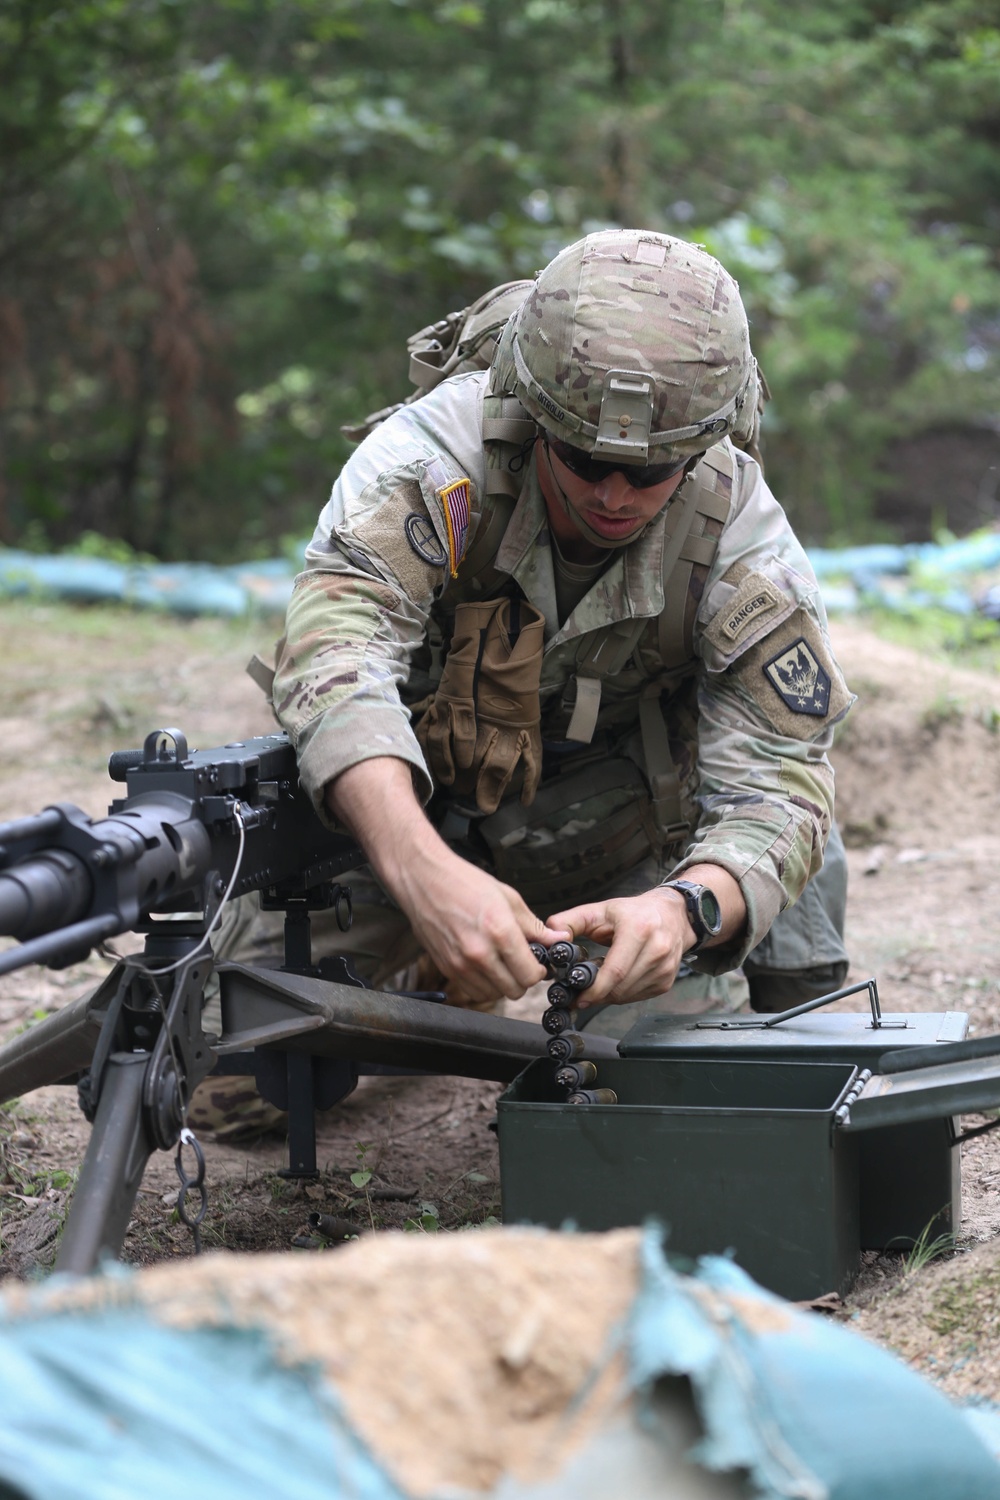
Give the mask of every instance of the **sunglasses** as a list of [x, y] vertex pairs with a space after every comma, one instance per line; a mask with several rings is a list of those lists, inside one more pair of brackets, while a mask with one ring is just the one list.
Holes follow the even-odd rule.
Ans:
[[690, 461], [690, 455], [664, 463], [646, 466], [625, 465], [621, 462], [596, 459], [592, 454], [546, 435], [544, 439], [547, 446], [574, 475], [590, 483], [596, 483], [616, 472], [621, 472], [633, 488], [644, 489], [654, 487], [677, 475]]

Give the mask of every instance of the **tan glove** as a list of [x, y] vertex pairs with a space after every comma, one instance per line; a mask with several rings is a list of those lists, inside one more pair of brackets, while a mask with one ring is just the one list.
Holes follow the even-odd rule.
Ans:
[[533, 801], [541, 775], [542, 760], [540, 728], [539, 684], [544, 643], [544, 616], [526, 601], [503, 599], [462, 604], [456, 609], [453, 636], [439, 688], [429, 709], [415, 729], [435, 780], [465, 795], [475, 794], [476, 805], [485, 813], [495, 812], [518, 767], [523, 767], [522, 803]]

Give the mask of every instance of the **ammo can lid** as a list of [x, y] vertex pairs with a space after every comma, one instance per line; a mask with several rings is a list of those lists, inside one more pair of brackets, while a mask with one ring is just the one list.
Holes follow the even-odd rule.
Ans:
[[902, 1051], [883, 1057], [879, 1072], [850, 1091], [836, 1117], [837, 1126], [846, 1131], [859, 1131], [997, 1108], [1000, 1103], [1000, 1035], [991, 1035], [941, 1048], [920, 1049], [908, 1054]]
[[775, 1060], [815, 1061], [864, 1063], [875, 1069], [883, 1055], [891, 1051], [963, 1042], [968, 1032], [968, 1016], [964, 1012], [884, 1014], [877, 1028], [870, 1013], [835, 1013], [815, 1011], [767, 1027], [773, 1017], [734, 1016], [727, 1013], [692, 1015], [651, 1015], [640, 1019], [621, 1041], [618, 1049], [621, 1057], [675, 1058], [687, 1055], [759, 1057]]

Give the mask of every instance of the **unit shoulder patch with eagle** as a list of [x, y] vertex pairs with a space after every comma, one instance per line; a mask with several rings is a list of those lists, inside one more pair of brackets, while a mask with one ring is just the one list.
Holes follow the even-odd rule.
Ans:
[[796, 640], [764, 664], [763, 670], [774, 689], [793, 713], [825, 717], [829, 709], [831, 685], [830, 678], [803, 637]]
[[778, 732], [790, 738], [810, 739], [828, 725], [840, 720], [854, 701], [818, 620], [809, 610], [800, 606], [783, 623], [739, 657], [729, 670]]

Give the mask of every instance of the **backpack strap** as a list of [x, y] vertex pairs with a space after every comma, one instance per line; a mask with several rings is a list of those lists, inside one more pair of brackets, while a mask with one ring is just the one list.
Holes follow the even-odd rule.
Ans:
[[516, 505], [516, 498], [502, 493], [492, 493], [486, 492], [476, 532], [467, 548], [459, 569], [459, 579], [462, 584], [475, 583], [485, 586], [490, 573], [495, 574], [497, 580], [507, 576], [495, 568], [494, 561]]
[[670, 747], [669, 738], [661, 704], [659, 683], [650, 683], [644, 691], [639, 704], [640, 736], [656, 821], [665, 847], [687, 838], [690, 830], [683, 812], [681, 781]]
[[492, 565], [514, 511], [523, 483], [523, 465], [511, 468], [512, 462], [537, 434], [537, 426], [514, 395], [487, 390], [483, 400], [482, 437], [485, 460], [485, 482], [479, 521], [460, 568], [460, 579], [480, 588], [491, 587], [505, 577]]
[[523, 481], [523, 466], [512, 468], [512, 462], [538, 433], [537, 425], [514, 395], [487, 390], [483, 400], [482, 435], [485, 458], [485, 496], [503, 496], [517, 501]]
[[[702, 586], [716, 557], [722, 530], [730, 512], [736, 461], [731, 444], [725, 442], [708, 451], [691, 476], [686, 493], [672, 520], [668, 513], [666, 544], [663, 557], [664, 607], [657, 626], [658, 650], [664, 675], [683, 674], [694, 663], [693, 630], [701, 589], [694, 587], [697, 568]], [[661, 704], [662, 676], [646, 685], [639, 708], [641, 741], [658, 825], [667, 846], [687, 837], [689, 831], [684, 817], [680, 779], [672, 754]]]
[[691, 476], [680, 507], [672, 507], [667, 518], [667, 538], [663, 558], [664, 608], [658, 621], [658, 652], [665, 671], [671, 672], [679, 670], [694, 660], [693, 635], [697, 601], [691, 598], [693, 573], [697, 566], [705, 579], [715, 559], [722, 530], [730, 512], [736, 461], [732, 446], [726, 442], [717, 445], [706, 453]]

